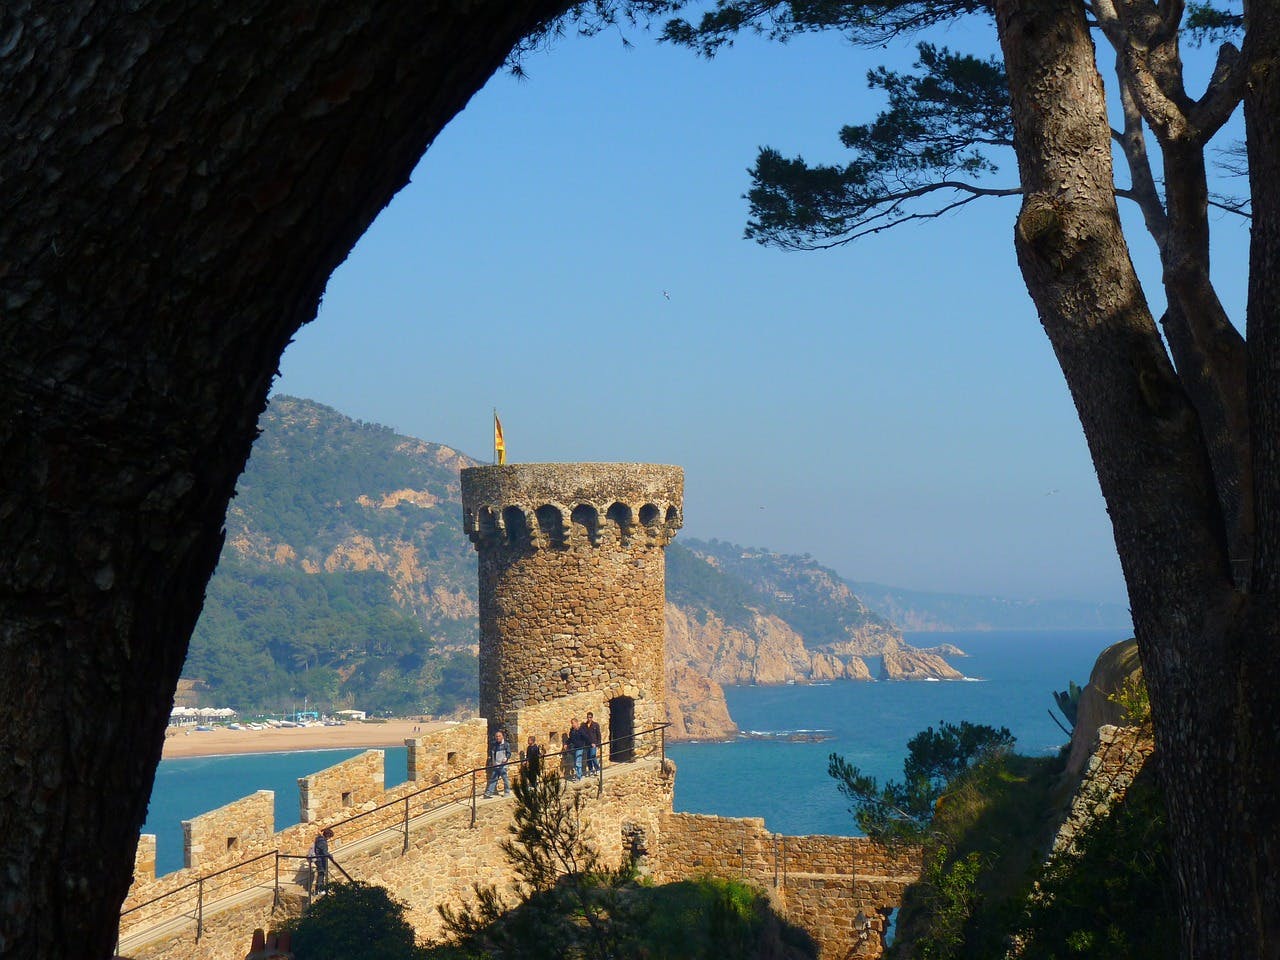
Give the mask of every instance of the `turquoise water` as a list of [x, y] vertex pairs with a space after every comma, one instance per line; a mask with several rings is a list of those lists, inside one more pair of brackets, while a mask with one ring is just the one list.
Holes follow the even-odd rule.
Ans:
[[908, 641], [921, 647], [950, 641], [971, 655], [951, 662], [971, 680], [943, 682], [837, 682], [823, 685], [727, 688], [729, 711], [743, 731], [775, 732], [822, 729], [831, 739], [817, 743], [741, 740], [725, 743], [672, 745], [667, 752], [677, 762], [676, 810], [764, 818], [768, 829], [789, 834], [857, 832], [846, 804], [826, 772], [828, 755], [835, 751], [877, 778], [900, 778], [907, 739], [927, 726], [963, 720], [1009, 727], [1017, 738], [1017, 750], [1029, 754], [1053, 753], [1068, 739], [1048, 715], [1053, 690], [1064, 690], [1071, 679], [1083, 685], [1100, 650], [1128, 635], [1120, 632], [1043, 632], [907, 634]]
[[[183, 864], [183, 838], [181, 822], [264, 789], [275, 791], [275, 827], [277, 831], [300, 821], [299, 778], [329, 767], [365, 751], [360, 749], [351, 749], [173, 759], [162, 761], [158, 768], [145, 824], [140, 832], [157, 835], [156, 871], [158, 875], [180, 869]], [[407, 770], [407, 749], [403, 747], [385, 748], [385, 786], [389, 788], [405, 781]]]
[[[820, 685], [728, 688], [726, 695], [732, 715], [742, 729], [770, 732], [822, 729], [832, 738], [818, 743], [747, 740], [668, 746], [668, 753], [678, 764], [675, 806], [680, 811], [762, 817], [770, 830], [794, 834], [855, 832], [853, 822], [826, 771], [828, 755], [834, 750], [877, 777], [899, 777], [907, 739], [928, 725], [962, 720], [1008, 726], [1017, 737], [1019, 751], [1036, 754], [1053, 751], [1067, 739], [1048, 716], [1052, 690], [1065, 689], [1069, 679], [1084, 684], [1099, 650], [1126, 635], [1115, 632], [978, 633], [908, 635], [908, 640], [921, 646], [950, 641], [972, 655], [954, 662], [972, 681], [891, 683], [842, 682]], [[299, 821], [297, 779], [361, 752], [355, 749], [167, 760], [160, 764], [144, 832], [157, 834], [157, 872], [164, 873], [182, 867], [182, 821], [262, 789], [275, 790], [277, 830]], [[406, 750], [387, 748], [386, 786], [394, 786], [406, 778]]]

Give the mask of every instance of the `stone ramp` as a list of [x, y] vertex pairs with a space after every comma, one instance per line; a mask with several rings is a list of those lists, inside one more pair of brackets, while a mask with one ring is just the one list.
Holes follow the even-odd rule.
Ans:
[[[133, 930], [118, 939], [117, 954], [121, 957], [128, 957], [157, 943], [175, 940], [188, 933], [202, 920], [207, 923], [222, 915], [272, 903], [276, 895], [276, 886], [272, 883], [258, 883], [242, 888], [226, 896], [204, 902], [202, 915], [198, 904], [184, 905], [179, 911]], [[306, 890], [294, 883], [280, 883], [280, 899], [288, 897], [306, 900]]]

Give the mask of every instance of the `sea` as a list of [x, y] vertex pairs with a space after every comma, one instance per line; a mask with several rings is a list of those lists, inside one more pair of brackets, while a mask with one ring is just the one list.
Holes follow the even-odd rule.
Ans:
[[[1056, 752], [1068, 738], [1050, 716], [1054, 690], [1066, 690], [1069, 680], [1084, 685], [1100, 650], [1132, 634], [1116, 631], [963, 632], [906, 634], [906, 641], [922, 648], [945, 642], [959, 646], [968, 656], [950, 660], [966, 680], [909, 682], [856, 682], [730, 687], [725, 692], [731, 715], [747, 736], [719, 742], [670, 744], [666, 751], [677, 765], [675, 810], [738, 817], [762, 817], [768, 829], [780, 833], [856, 835], [856, 825], [826, 768], [833, 752], [880, 779], [900, 777], [908, 739], [926, 727], [965, 720], [1010, 728], [1020, 752], [1036, 755]], [[300, 821], [297, 779], [362, 752], [348, 749], [164, 760], [159, 767], [143, 832], [157, 834], [157, 874], [182, 867], [182, 821], [265, 788], [275, 791], [276, 830]], [[386, 749], [386, 787], [406, 780], [406, 749]]]

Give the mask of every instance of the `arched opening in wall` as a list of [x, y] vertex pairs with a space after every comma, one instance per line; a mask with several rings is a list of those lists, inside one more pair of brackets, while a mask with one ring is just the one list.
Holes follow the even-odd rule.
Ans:
[[503, 511], [503, 522], [506, 532], [507, 543], [513, 545], [525, 542], [529, 539], [528, 522], [524, 511], [518, 507], [508, 506]]
[[620, 537], [624, 538], [628, 535], [630, 526], [632, 522], [632, 513], [630, 507], [616, 501], [607, 509], [606, 519], [618, 527]]
[[659, 508], [655, 505], [651, 503], [642, 506], [639, 512], [639, 520], [641, 524], [647, 527], [652, 526], [657, 523], [661, 515]]
[[539, 528], [543, 535], [552, 543], [562, 543], [565, 538], [563, 516], [560, 510], [554, 506], [547, 504], [538, 507], [536, 511], [536, 520]]
[[582, 527], [589, 538], [594, 538], [597, 533], [599, 521], [598, 512], [594, 506], [587, 504], [579, 504], [573, 508], [571, 515], [571, 521], [573, 525]]
[[611, 698], [608, 704], [609, 714], [608, 730], [609, 748], [609, 761], [614, 762], [626, 762], [634, 759], [634, 698], [625, 696]]
[[481, 535], [486, 536], [491, 536], [496, 532], [497, 528], [496, 516], [491, 508], [486, 507], [481, 509], [478, 519], [478, 529]]
[[896, 927], [899, 911], [891, 907], [876, 908], [882, 919], [881, 930], [881, 936], [882, 947], [886, 948], [892, 945], [896, 935]]

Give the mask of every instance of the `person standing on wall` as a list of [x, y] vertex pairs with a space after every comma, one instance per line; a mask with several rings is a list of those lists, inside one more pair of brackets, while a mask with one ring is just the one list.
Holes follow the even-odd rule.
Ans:
[[496, 792], [497, 781], [501, 777], [504, 794], [508, 793], [510, 789], [507, 771], [507, 763], [510, 757], [510, 749], [505, 739], [505, 733], [501, 730], [497, 730], [489, 747], [489, 775], [484, 797], [493, 797]]
[[600, 751], [602, 743], [602, 737], [600, 725], [594, 721], [593, 713], [588, 710], [584, 727], [587, 736], [586, 772], [590, 774], [600, 772]]
[[313, 888], [315, 893], [324, 893], [327, 889], [327, 881], [328, 865], [330, 857], [329, 844], [333, 836], [333, 829], [325, 828], [315, 839], [309, 858], [314, 863]]
[[529, 782], [536, 783], [541, 774], [542, 747], [537, 743], [535, 735], [529, 735], [524, 757], [525, 768], [524, 777]]
[[579, 724], [575, 716], [571, 721], [570, 732], [568, 738], [568, 743], [573, 761], [573, 770], [572, 779], [576, 780], [581, 779], [583, 772], [583, 764], [584, 754], [589, 744], [588, 737], [584, 727]]

